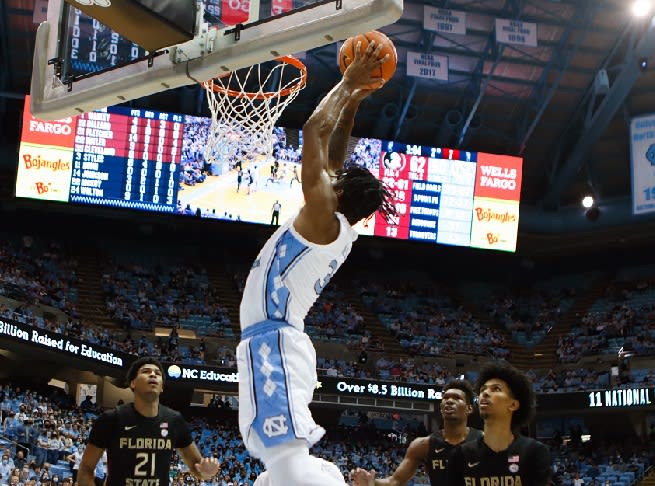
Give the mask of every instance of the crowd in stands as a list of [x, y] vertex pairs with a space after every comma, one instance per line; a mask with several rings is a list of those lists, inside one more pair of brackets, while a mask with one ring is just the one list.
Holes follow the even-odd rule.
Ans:
[[623, 349], [637, 356], [647, 356], [655, 354], [655, 285], [655, 268], [647, 266], [639, 270], [650, 272], [645, 275], [633, 275], [629, 268], [618, 274], [605, 288], [603, 293], [592, 303], [587, 312], [566, 335], [558, 339], [557, 355], [561, 363], [576, 363], [582, 358], [588, 356], [618, 355]]
[[184, 265], [163, 268], [159, 266], [150, 267], [140, 264], [113, 263], [105, 269], [102, 279], [102, 286], [109, 316], [123, 324], [125, 328], [153, 330], [155, 326], [174, 327], [194, 316], [203, 316], [209, 318], [210, 325], [206, 326], [205, 333], [223, 337], [231, 325], [226, 309], [220, 303], [220, 297], [209, 283], [205, 269]]
[[4, 235], [0, 244], [0, 294], [28, 304], [41, 304], [51, 306], [61, 310], [73, 317], [77, 316], [76, 304], [78, 299], [77, 290], [77, 259], [68, 253], [59, 241], [35, 241], [33, 237], [26, 235], [20, 240], [9, 235]]
[[358, 283], [359, 291], [362, 299], [408, 352], [425, 356], [441, 356], [459, 353], [487, 355], [496, 358], [507, 358], [509, 354], [504, 335], [499, 331], [484, 325], [473, 317], [471, 313], [460, 306], [455, 305], [445, 290], [419, 276], [391, 282], [386, 275], [387, 284], [381, 285], [379, 280]]
[[206, 180], [206, 177], [212, 173], [211, 165], [206, 161], [205, 154], [205, 149], [210, 128], [211, 122], [210, 118], [187, 116], [184, 128], [181, 151], [179, 181], [181, 191], [185, 186], [193, 186]]
[[421, 364], [417, 364], [412, 358], [407, 358], [389, 359], [383, 356], [376, 361], [375, 365], [378, 379], [391, 380], [410, 383], [442, 385], [454, 377], [452, 372], [451, 372], [437, 363], [424, 360]]
[[379, 162], [382, 149], [382, 143], [380, 139], [364, 138], [360, 138], [353, 149], [351, 154], [350, 163], [366, 167], [367, 168], [377, 175], [379, 174]]
[[351, 361], [336, 359], [330, 359], [317, 356], [317, 372], [318, 376], [336, 377], [359, 378], [366, 379], [371, 377], [370, 371], [355, 361]]
[[514, 287], [497, 284], [468, 282], [461, 284], [461, 290], [464, 294], [473, 297], [474, 302], [480, 302], [483, 310], [495, 324], [507, 330], [511, 335], [513, 340], [523, 346], [530, 348], [540, 343], [557, 324], [563, 314], [571, 308], [579, 292], [589, 288], [594, 278], [594, 274], [581, 274], [579, 275], [568, 275], [564, 278], [553, 278], [541, 280], [532, 285], [525, 285]]
[[654, 457], [653, 443], [634, 439], [629, 440], [593, 441], [582, 442], [579, 430], [570, 434], [566, 443], [560, 435], [548, 441], [553, 462], [553, 475], [552, 480], [554, 485], [573, 486], [580, 484], [595, 486], [631, 486], [644, 477], [645, 472], [652, 466]]
[[[7, 237], [0, 247], [0, 294], [12, 298], [0, 301], [0, 316], [131, 354], [153, 354], [166, 360], [200, 364], [214, 362], [228, 366], [234, 365], [233, 351], [208, 355], [206, 338], [217, 337], [235, 339], [227, 312], [203, 268], [184, 264], [155, 265], [126, 263], [108, 259], [102, 280], [108, 315], [125, 326], [124, 332], [116, 333], [80, 318], [75, 307], [77, 296], [77, 261], [62, 243], [14, 237]], [[425, 359], [436, 356], [452, 356], [457, 353], [480, 354], [498, 358], [509, 358], [507, 343], [503, 332], [478, 321], [467, 307], [455, 304], [448, 291], [418, 275], [398, 280], [387, 275], [385, 286], [376, 277], [355, 283], [356, 292], [350, 297], [333, 281], [306, 317], [306, 329], [315, 341], [344, 344], [351, 351], [384, 352], [384, 346], [352, 304], [353, 299], [358, 299], [372, 310], [407, 352], [407, 357], [386, 357], [369, 364], [326, 357], [325, 373], [330, 375], [366, 377], [423, 383], [445, 381], [450, 374], [448, 368], [420, 359], [416, 365], [408, 356], [415, 355]], [[650, 271], [636, 276], [627, 271], [616, 276], [568, 334], [560, 337], [556, 352], [560, 362], [571, 365], [588, 356], [616, 355], [620, 349], [640, 357], [655, 354], [655, 291]], [[511, 316], [525, 316], [519, 322], [550, 322], [545, 316], [560, 315], [570, 308], [570, 301], [590, 285], [591, 275], [567, 278], [558, 292], [554, 291], [556, 279], [538, 285], [530, 292], [495, 294], [497, 288], [488, 286], [485, 296], [497, 295], [486, 308], [492, 317], [502, 320], [511, 327], [516, 322]], [[533, 371], [536, 391], [547, 392], [602, 389], [610, 383], [607, 369], [579, 367]], [[202, 340], [191, 345], [181, 344], [176, 330], [168, 338], [148, 335], [155, 326], [194, 330]], [[624, 386], [652, 384], [655, 378], [648, 370], [634, 370], [619, 379]], [[230, 268], [238, 292], [242, 291], [247, 273], [247, 266]], [[45, 305], [61, 310], [61, 315], [37, 309]], [[476, 292], [469, 286], [470, 295], [482, 295], [481, 291]], [[131, 335], [133, 330], [143, 330], [146, 334]], [[527, 309], [536, 308], [529, 320]]]
[[529, 375], [534, 384], [534, 389], [536, 393], [568, 392], [586, 390], [597, 390], [605, 388], [609, 385], [609, 370], [599, 371], [582, 368], [577, 368], [571, 369], [562, 369], [558, 370], [550, 369], [545, 373], [538, 375], [535, 371], [531, 370]]
[[[126, 326], [121, 332], [100, 327], [79, 317], [75, 304], [77, 299], [77, 261], [58, 243], [38, 243], [29, 238], [7, 238], [0, 247], [0, 317], [134, 355], [151, 354], [167, 360], [201, 364], [211, 362], [230, 368], [235, 367], [234, 345], [220, 344], [209, 358], [205, 338], [194, 346], [182, 345], [178, 330], [204, 322], [207, 340], [218, 334], [225, 338], [231, 325], [219, 294], [212, 288], [205, 270], [188, 265], [155, 266], [108, 262], [101, 282], [109, 315]], [[475, 319], [470, 308], [457, 305], [446, 289], [417, 277], [399, 281], [388, 278], [356, 282], [357, 293], [349, 296], [334, 282], [326, 289], [306, 319], [306, 328], [314, 340], [345, 345], [352, 350], [382, 351], [381, 344], [348, 298], [361, 298], [407, 352], [403, 357], [381, 355], [368, 362], [318, 356], [319, 375], [443, 385], [455, 372], [433, 358], [461, 353], [508, 357], [506, 334]], [[620, 349], [640, 357], [655, 354], [655, 292], [650, 278], [631, 279], [618, 276], [558, 344], [558, 359], [569, 366], [529, 372], [537, 393], [597, 390], [613, 386], [654, 386], [655, 370], [634, 368], [613, 379], [606, 368], [574, 365], [587, 356], [617, 355]], [[48, 485], [62, 483], [73, 474], [69, 459], [82, 449], [96, 410], [77, 407], [65, 393], [54, 389], [38, 391], [4, 385], [0, 389], [0, 412], [2, 416], [0, 484]], [[626, 444], [585, 442], [576, 433], [564, 439], [560, 435], [549, 439], [553, 457], [555, 484], [576, 486], [581, 478], [586, 484], [631, 486], [652, 463], [651, 449], [636, 441]], [[409, 437], [362, 421], [336, 427], [312, 452], [337, 463], [344, 473], [355, 465], [377, 470], [383, 477], [402, 459]], [[540, 287], [526, 292], [497, 294], [484, 310], [516, 338], [531, 328], [534, 335], [553, 326], [586, 284], [580, 284], [554, 294]], [[249, 457], [242, 444], [234, 420], [191, 420], [200, 450], [221, 457], [222, 473], [211, 485], [250, 484], [261, 470], [261, 463]], [[188, 474], [177, 456], [171, 469], [171, 484], [188, 484]], [[247, 267], [232, 271], [237, 291], [243, 290]], [[154, 325], [172, 328], [169, 337], [155, 337], [151, 332]]]
[[[185, 363], [201, 364], [205, 363], [204, 351], [207, 349], [203, 338], [197, 346], [180, 346], [176, 331], [166, 338], [142, 335], [137, 338], [132, 336], [130, 332], [119, 332], [76, 319], [58, 319], [57, 316], [44, 313], [29, 307], [15, 307], [11, 305], [11, 301], [0, 302], [0, 317], [8, 319], [67, 337], [76, 338], [91, 344], [137, 356], [149, 355], [157, 357], [165, 361], [175, 361]], [[219, 354], [216, 359], [222, 359]]]
[[305, 318], [305, 332], [314, 339], [341, 343], [352, 349], [360, 349], [374, 351], [384, 351], [384, 346], [380, 341], [372, 336], [370, 330], [366, 329], [363, 316], [356, 311], [347, 301], [344, 292], [340, 290], [336, 284], [332, 284], [323, 291]]

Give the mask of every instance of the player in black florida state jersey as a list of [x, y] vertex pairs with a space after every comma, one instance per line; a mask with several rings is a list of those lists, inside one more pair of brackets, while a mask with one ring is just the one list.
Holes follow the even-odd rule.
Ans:
[[474, 394], [471, 386], [466, 380], [453, 380], [445, 385], [440, 406], [440, 410], [443, 421], [443, 428], [426, 437], [420, 437], [412, 441], [407, 450], [403, 460], [396, 470], [390, 477], [382, 479], [375, 479], [375, 471], [370, 472], [359, 469], [352, 472], [353, 486], [405, 486], [414, 476], [420, 464], [424, 464], [429, 475], [432, 486], [442, 485], [446, 484], [448, 459], [453, 449], [462, 442], [473, 441], [482, 436], [481, 431], [467, 426], [468, 417], [473, 411], [473, 400]]
[[174, 449], [177, 449], [192, 474], [201, 479], [209, 479], [217, 474], [219, 467], [217, 458], [203, 458], [192, 439], [190, 428], [180, 413], [160, 404], [159, 397], [163, 390], [164, 375], [162, 366], [156, 359], [145, 357], [134, 361], [127, 374], [127, 381], [134, 394], [134, 403], [124, 404], [102, 414], [96, 421], [91, 432], [78, 472], [78, 485], [83, 486], [94, 486], [94, 474], [96, 463], [107, 449], [108, 471], [106, 486], [168, 486], [170, 465]]
[[507, 364], [493, 363], [483, 368], [478, 381], [479, 389], [479, 410], [484, 423], [484, 437], [472, 442], [460, 445], [453, 452], [448, 466], [449, 486], [544, 486], [549, 484], [551, 468], [550, 454], [546, 446], [536, 440], [519, 435], [519, 428], [529, 421], [534, 411], [534, 395], [531, 382], [524, 374]]

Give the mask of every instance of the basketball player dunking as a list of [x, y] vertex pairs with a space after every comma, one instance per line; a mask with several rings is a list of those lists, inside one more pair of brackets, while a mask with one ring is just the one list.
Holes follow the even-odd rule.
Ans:
[[239, 424], [244, 443], [252, 455], [261, 459], [267, 467], [266, 484], [277, 486], [319, 486], [344, 485], [343, 476], [336, 477], [324, 468], [308, 467], [312, 460], [308, 448], [321, 438], [325, 430], [314, 422], [309, 407], [317, 381], [315, 349], [304, 330], [304, 318], [318, 296], [348, 255], [357, 236], [351, 226], [378, 210], [386, 217], [394, 214], [390, 193], [367, 169], [355, 166], [344, 169], [347, 143], [360, 102], [372, 91], [360, 88], [383, 80], [371, 77], [371, 71], [386, 61], [388, 57], [380, 58], [380, 48], [372, 42], [365, 51], [357, 54], [340, 81], [320, 103], [303, 127], [304, 140], [301, 167], [301, 183], [306, 203], [297, 214], [281, 226], [266, 243], [254, 263], [246, 282], [240, 309], [241, 341], [236, 351], [239, 376]]

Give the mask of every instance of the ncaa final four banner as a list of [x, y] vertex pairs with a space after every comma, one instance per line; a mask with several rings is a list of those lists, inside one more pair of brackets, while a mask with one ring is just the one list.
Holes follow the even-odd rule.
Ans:
[[630, 127], [632, 194], [633, 214], [643, 214], [655, 212], [655, 114], [632, 118]]

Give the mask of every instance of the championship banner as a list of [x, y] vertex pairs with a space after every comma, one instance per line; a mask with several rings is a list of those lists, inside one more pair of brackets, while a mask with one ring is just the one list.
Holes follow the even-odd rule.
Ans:
[[426, 30], [445, 33], [459, 34], [463, 35], [466, 34], [466, 12], [432, 7], [428, 5], [424, 5], [424, 9], [423, 28]]
[[448, 81], [449, 77], [448, 72], [448, 57], [430, 53], [423, 53], [407, 51], [407, 75], [411, 76], [437, 80]]
[[496, 19], [495, 23], [496, 39], [498, 43], [509, 44], [533, 47], [537, 47], [537, 24], [515, 20], [505, 19]]
[[632, 118], [630, 126], [632, 193], [633, 214], [643, 214], [655, 212], [655, 114]]

